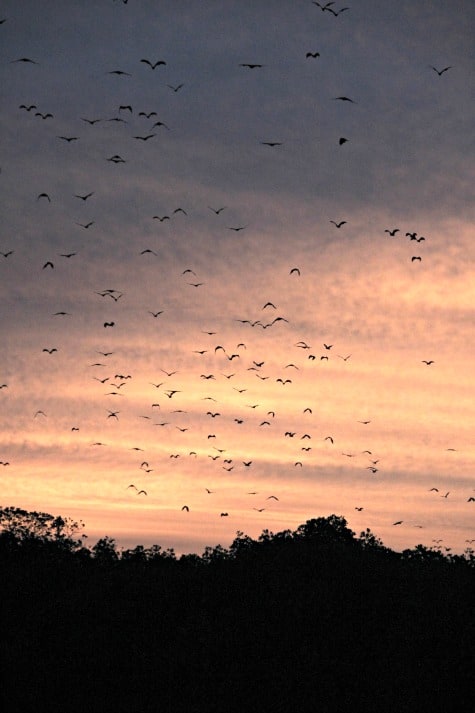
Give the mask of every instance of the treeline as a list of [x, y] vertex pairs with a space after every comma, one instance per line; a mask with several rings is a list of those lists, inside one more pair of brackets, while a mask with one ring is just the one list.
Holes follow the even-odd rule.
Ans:
[[399, 553], [390, 550], [368, 529], [357, 537], [341, 515], [309, 520], [293, 531], [273, 533], [266, 530], [255, 540], [240, 532], [229, 547], [207, 547], [201, 555], [180, 555], [157, 546], [118, 550], [113, 539], [104, 537], [91, 547], [85, 546], [84, 525], [67, 519], [11, 507], [0, 509], [0, 563], [2, 575], [1, 702], [4, 712], [93, 713], [234, 713], [310, 713], [447, 713], [474, 710], [473, 679], [475, 655], [475, 552], [468, 550], [462, 555], [442, 554], [439, 549], [420, 546]]

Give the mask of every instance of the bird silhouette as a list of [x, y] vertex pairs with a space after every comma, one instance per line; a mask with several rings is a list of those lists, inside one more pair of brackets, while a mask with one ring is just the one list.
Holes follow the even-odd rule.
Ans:
[[440, 76], [445, 72], [452, 68], [452, 66], [448, 66], [440, 70], [439, 70], [435, 67], [431, 65], [430, 67]]
[[159, 60], [155, 62], [151, 62], [150, 60], [146, 59], [140, 59], [140, 62], [146, 64], [150, 66], [153, 71], [157, 66], [167, 65], [166, 61], [162, 60]]

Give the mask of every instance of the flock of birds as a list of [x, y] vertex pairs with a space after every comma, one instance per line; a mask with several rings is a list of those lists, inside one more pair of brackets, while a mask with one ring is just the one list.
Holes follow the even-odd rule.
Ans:
[[[253, 352], [254, 334], [268, 335], [267, 348], [272, 350], [272, 333], [281, 332], [292, 322], [292, 315], [280, 313], [276, 299], [257, 306], [254, 316], [229, 317], [229, 327], [236, 328], [240, 341], [231, 346], [223, 343], [219, 332], [204, 324], [194, 337], [204, 340], [191, 350], [196, 366], [195, 382], [190, 393], [190, 375], [179, 368], [158, 368], [163, 376], [147, 382], [146, 413], [139, 414], [149, 429], [146, 439], [150, 444], [152, 430], [169, 433], [161, 442], [161, 470], [165, 460], [196, 459], [210, 464], [209, 478], [219, 479], [218, 468], [227, 473], [246, 474], [247, 481], [259, 458], [253, 452], [256, 435], [265, 431], [274, 433], [269, 450], [288, 454], [290, 466], [298, 470], [312, 465], [314, 453], [334, 449], [336, 458], [355, 459], [358, 470], [367, 471], [373, 476], [381, 472], [381, 460], [371, 448], [348, 452], [333, 433], [316, 433], [311, 422], [315, 407], [311, 397], [299, 415], [298, 424], [309, 424], [301, 430], [279, 413], [280, 399], [278, 388], [287, 391], [299, 383], [300, 375], [316, 362], [323, 365], [331, 360], [345, 369], [350, 368], [355, 358], [352, 353], [336, 353], [335, 345], [325, 339], [313, 346], [308, 341], [300, 340], [288, 345], [289, 361], [280, 366], [281, 373], [276, 374], [272, 359]], [[135, 373], [121, 373], [121, 344], [105, 336], [101, 348], [96, 350], [102, 359], [87, 366], [93, 370], [87, 378], [98, 384], [98, 397], [106, 397], [107, 408], [102, 408], [104, 429], [89, 445], [103, 448], [112, 432], [108, 424], [120, 424], [123, 417], [132, 417], [133, 408], [108, 408], [118, 400], [126, 402], [136, 380]], [[142, 122], [143, 131], [128, 133], [125, 139], [145, 143], [153, 141], [160, 131], [171, 131], [171, 127], [160, 119], [157, 111], [122, 103], [121, 88], [117, 104], [107, 116], [77, 116], [89, 133], [105, 122], [114, 122], [127, 128], [133, 119]], [[71, 147], [71, 166], [75, 159], [74, 150], [88, 137], [80, 132], [55, 133], [56, 117], [47, 107], [28, 101], [19, 104], [19, 121], [36, 120], [51, 128], [51, 137]], [[134, 482], [118, 486], [124, 497], [147, 498], [158, 468], [142, 446], [125, 447], [136, 454], [143, 452], [147, 457], [136, 464]], [[100, 220], [100, 185], [89, 185], [86, 190], [71, 189], [70, 194], [83, 209], [84, 217], [73, 222], [78, 227], [92, 235]], [[122, 307], [128, 298], [127, 290], [107, 287], [95, 290], [97, 300], [103, 300], [111, 316], [101, 322], [105, 335], [115, 331], [122, 319]], [[381, 226], [381, 235], [398, 241], [403, 234], [408, 244], [420, 247], [431, 241], [412, 228]], [[65, 249], [38, 264], [38, 270], [57, 272], [65, 260], [80, 263], [80, 250]], [[203, 206], [215, 220], [223, 220], [222, 229], [239, 235], [250, 227], [247, 223], [231, 224], [226, 219], [228, 205]], [[192, 210], [185, 204], [149, 217], [159, 225], [177, 220], [193, 220]], [[244, 492], [246, 496], [261, 496], [261, 502], [246, 507], [260, 514], [281, 502], [280, 496], [251, 489]], [[206, 285], [205, 278], [199, 277], [194, 269], [182, 265], [176, 275], [189, 287], [200, 289]], [[136, 60], [155, 76], [167, 66], [168, 60], [142, 57]], [[37, 347], [47, 359], [60, 360], [63, 347], [60, 340]], [[351, 8], [336, 6], [335, 2], [313, 2], [322, 12], [336, 18]], [[13, 263], [18, 252], [13, 241], [0, 252], [4, 271]], [[149, 305], [142, 313], [162, 324], [167, 318], [167, 309]], [[53, 205], [59, 198], [48, 189], [31, 196], [31, 201]], [[128, 148], [103, 157], [104, 161], [119, 165], [128, 163]], [[144, 260], [160, 257], [155, 247], [137, 247], [137, 256]], [[241, 61], [238, 67], [256, 74], [265, 67], [264, 63]], [[23, 56], [10, 60], [11, 64], [28, 65], [41, 68], [41, 61]], [[103, 73], [127, 80], [133, 73], [121, 68], [105, 69]], [[337, 231], [344, 231], [352, 220], [339, 217], [328, 221]], [[285, 141], [261, 139], [259, 144], [273, 150], [281, 150]], [[45, 421], [55, 415], [42, 408], [31, 414], [31, 418]], [[301, 277], [302, 265], [291, 265], [287, 279], [294, 281]], [[183, 442], [177, 452], [164, 453], [164, 443], [177, 443], [177, 435]], [[419, 250], [408, 250], [408, 261], [419, 264], [424, 257]], [[330, 99], [348, 106], [359, 103], [349, 96], [339, 95]], [[166, 85], [174, 95], [185, 90], [186, 81]], [[55, 318], [74, 319], [72, 312], [61, 309], [52, 314]], [[230, 517], [232, 510], [217, 506], [214, 511], [217, 517]], [[219, 485], [203, 488], [204, 498], [217, 495]], [[302, 54], [305, 60], [318, 60], [320, 52], [310, 50]], [[82, 434], [82, 423], [70, 423], [70, 434]], [[187, 503], [176, 506], [182, 513], [190, 513], [194, 507]], [[431, 68], [440, 78], [453, 67]], [[356, 422], [366, 429], [372, 422], [371, 418], [361, 418]], [[434, 358], [424, 358], [419, 361], [426, 367], [434, 367]], [[340, 135], [337, 146], [343, 147], [351, 139]], [[434, 487], [429, 491], [447, 500], [450, 490], [443, 495]], [[0, 465], [15, 467], [9, 455]], [[0, 383], [0, 390], [5, 395], [11, 384]], [[115, 441], [116, 445], [127, 437], [122, 431]], [[354, 504], [355, 512], [362, 512], [365, 505]], [[49, 366], [45, 363], [41, 368], [47, 379]], [[398, 518], [391, 525], [400, 526], [406, 521]], [[94, 204], [94, 216], [86, 215]], [[139, 397], [132, 394], [131, 405]], [[475, 502], [475, 497], [469, 496], [467, 502]], [[245, 435], [239, 432], [248, 425]], [[229, 444], [225, 438], [232, 433]], [[200, 370], [200, 358], [205, 366]], [[69, 328], [65, 320], [64, 332]]]

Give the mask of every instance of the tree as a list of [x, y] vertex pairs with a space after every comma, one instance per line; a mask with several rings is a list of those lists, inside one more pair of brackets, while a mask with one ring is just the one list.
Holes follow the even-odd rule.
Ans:
[[119, 556], [115, 544], [115, 539], [108, 536], [105, 536], [97, 541], [96, 543], [92, 548], [93, 555], [95, 560], [102, 564], [111, 564], [119, 560]]
[[43, 546], [53, 543], [56, 547], [71, 552], [77, 551], [83, 547], [82, 539], [88, 536], [84, 534], [78, 535], [85, 525], [81, 522], [76, 522], [69, 518], [57, 517], [47, 513], [34, 511], [30, 512], [16, 507], [0, 508], [0, 525], [3, 542], [7, 540], [12, 544], [25, 547], [26, 545]]
[[296, 539], [315, 540], [322, 544], [350, 544], [355, 542], [354, 538], [355, 534], [352, 530], [347, 527], [347, 522], [344, 517], [333, 514], [331, 516], [307, 520], [304, 524], [300, 525], [295, 532]]

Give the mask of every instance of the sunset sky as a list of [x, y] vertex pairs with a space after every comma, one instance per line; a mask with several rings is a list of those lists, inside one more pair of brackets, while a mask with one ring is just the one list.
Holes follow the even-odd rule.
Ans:
[[475, 537], [474, 340], [474, 3], [468, 0], [351, 0], [351, 6], [305, 0], [128, 0], [4, 0], [0, 18], [1, 101], [0, 374], [0, 468], [2, 504], [83, 520], [90, 544], [107, 534], [122, 547], [156, 544], [199, 555], [206, 545], [230, 545], [238, 530], [256, 538], [265, 527], [276, 533], [318, 516], [343, 515], [357, 534], [368, 527], [392, 549], [436, 544], [461, 553]]

